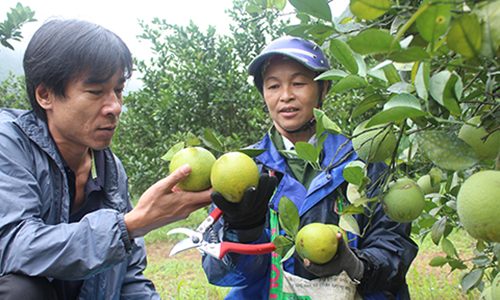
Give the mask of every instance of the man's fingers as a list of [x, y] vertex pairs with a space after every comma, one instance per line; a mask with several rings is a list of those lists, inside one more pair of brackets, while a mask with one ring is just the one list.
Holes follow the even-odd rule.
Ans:
[[167, 191], [172, 191], [172, 190], [175, 186], [176, 185], [188, 177], [191, 171], [191, 167], [189, 164], [185, 164], [176, 169], [175, 171], [160, 181], [165, 187]]

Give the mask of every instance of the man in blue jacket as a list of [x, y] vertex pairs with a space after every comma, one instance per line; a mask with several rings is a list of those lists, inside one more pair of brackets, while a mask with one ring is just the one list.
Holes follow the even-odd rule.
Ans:
[[152, 283], [143, 274], [146, 264], [146, 252], [142, 236], [152, 230], [186, 217], [193, 211], [211, 203], [209, 190], [196, 193], [173, 191], [173, 187], [189, 175], [191, 168], [187, 165], [151, 186], [141, 197], [134, 209], [129, 199], [126, 174], [121, 163], [109, 148], [122, 109], [124, 84], [131, 75], [133, 61], [128, 48], [117, 35], [98, 25], [81, 20], [52, 20], [43, 24], [34, 35], [27, 48], [24, 59], [27, 92], [33, 111], [0, 110], [0, 299], [47, 300], [92, 299], [160, 299]]
[[[212, 194], [212, 200], [225, 214], [214, 227], [210, 237], [218, 236], [221, 240], [244, 243], [265, 243], [270, 241], [270, 235], [285, 234], [283, 230], [275, 232], [280, 198], [287, 197], [296, 205], [300, 216], [300, 228], [311, 223], [338, 224], [340, 218], [338, 212], [349, 203], [346, 196], [347, 184], [343, 177], [343, 169], [349, 162], [359, 159], [355, 153], [352, 144], [345, 136], [328, 134], [322, 145], [321, 160], [323, 171], [314, 170], [309, 164], [299, 158], [284, 154], [284, 150], [292, 150], [296, 142], [308, 142], [316, 146], [320, 138], [316, 136], [316, 122], [313, 117], [314, 108], [320, 108], [331, 82], [314, 79], [320, 74], [330, 69], [327, 57], [317, 45], [310, 41], [292, 37], [285, 37], [272, 42], [251, 63], [248, 70], [265, 101], [266, 109], [272, 118], [273, 126], [261, 141], [252, 147], [268, 150], [254, 159], [261, 169], [261, 180], [264, 192], [270, 185], [277, 184], [274, 196], [270, 199], [272, 193], [247, 193], [239, 204], [228, 203], [217, 191]], [[339, 242], [338, 251], [331, 261], [324, 264], [313, 264], [295, 255], [283, 263], [283, 272], [308, 280], [329, 280], [333, 277], [347, 275], [358, 296], [365, 300], [410, 299], [405, 278], [407, 271], [417, 252], [417, 245], [409, 238], [411, 223], [395, 223], [387, 217], [379, 204], [370, 218], [358, 213], [355, 217], [360, 229], [365, 231], [362, 238], [349, 234], [349, 243], [338, 235]], [[233, 287], [225, 299], [278, 299], [278, 292], [270, 292], [276, 285], [279, 269], [272, 265], [274, 255], [242, 255], [230, 253], [221, 260], [208, 256], [203, 257], [203, 267], [211, 284]], [[383, 175], [387, 165], [383, 163], [369, 164], [368, 175], [374, 184]], [[313, 293], [321, 291], [311, 289], [310, 298], [303, 297], [299, 299], [324, 299]], [[266, 174], [278, 179], [279, 183], [264, 179]], [[338, 295], [328, 295], [334, 299], [344, 299]], [[303, 286], [309, 282], [300, 281]], [[257, 188], [261, 191], [261, 182]]]

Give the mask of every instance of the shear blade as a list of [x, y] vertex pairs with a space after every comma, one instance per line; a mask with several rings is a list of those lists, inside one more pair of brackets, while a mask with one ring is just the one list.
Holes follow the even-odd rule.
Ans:
[[189, 249], [197, 247], [200, 244], [196, 243], [196, 244], [192, 242], [191, 237], [190, 239], [189, 237], [184, 239], [179, 242], [172, 248], [170, 253], [169, 256], [172, 256], [176, 254], [184, 251]]
[[186, 228], [174, 228], [176, 229], [172, 229], [166, 233], [168, 234], [167, 235], [175, 234], [180, 233], [190, 236], [192, 236], [194, 232], [193, 230]]

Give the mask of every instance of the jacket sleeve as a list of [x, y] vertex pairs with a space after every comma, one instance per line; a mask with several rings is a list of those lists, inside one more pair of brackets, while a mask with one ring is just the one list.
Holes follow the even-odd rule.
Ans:
[[[54, 185], [62, 185], [63, 178], [60, 172], [50, 172], [49, 167], [57, 168], [52, 160], [45, 155], [37, 153], [28, 140], [14, 134], [12, 128], [0, 131], [0, 274], [17, 273], [33, 276], [45, 276], [63, 279], [83, 279], [111, 268], [124, 261], [130, 255], [131, 245], [123, 220], [122, 212], [111, 209], [101, 209], [85, 216], [79, 223], [61, 223], [58, 217], [63, 209], [64, 201], [53, 201], [62, 198], [63, 189], [54, 189]], [[59, 174], [59, 178], [52, 176], [52, 173]], [[10, 129], [10, 134], [5, 133]]]
[[155, 290], [153, 283], [142, 274], [146, 268], [147, 264], [144, 240], [141, 238], [136, 238], [132, 248], [132, 255], [129, 257], [128, 262], [127, 272], [124, 279], [121, 290], [121, 300], [161, 299], [159, 295]]
[[[202, 265], [207, 277], [208, 281], [212, 284], [220, 286], [243, 286], [248, 285], [260, 279], [267, 274], [270, 262], [270, 255], [247, 255], [232, 253], [228, 253], [222, 260], [205, 254], [202, 259]], [[221, 241], [240, 242], [240, 238], [249, 235], [255, 236], [255, 230], [259, 230], [261, 234], [260, 238], [249, 244], [259, 244], [269, 242], [269, 237], [266, 231], [262, 227], [254, 229], [244, 230], [223, 230], [224, 226], [223, 216], [214, 226], [211, 232], [207, 234], [206, 239], [209, 240], [221, 242]]]
[[[364, 238], [360, 238], [357, 245], [353, 250], [357, 255], [365, 263], [365, 274], [358, 289], [361, 291], [374, 292], [378, 291], [387, 292], [397, 295], [399, 290], [406, 285], [405, 278], [407, 272], [418, 251], [418, 247], [410, 237], [411, 223], [401, 223], [395, 222], [387, 217], [380, 204], [378, 204], [374, 212], [373, 216], [370, 221], [365, 215], [357, 215], [358, 222], [361, 228], [367, 228]], [[374, 165], [371, 171], [371, 177], [376, 176], [380, 176], [382, 169], [378, 166]]]

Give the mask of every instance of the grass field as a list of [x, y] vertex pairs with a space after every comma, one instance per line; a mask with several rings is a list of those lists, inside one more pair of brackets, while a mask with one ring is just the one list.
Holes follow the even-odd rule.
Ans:
[[[229, 289], [215, 286], [209, 284], [201, 267], [201, 256], [197, 249], [188, 250], [169, 258], [169, 253], [173, 245], [184, 236], [169, 236], [165, 234], [171, 229], [177, 227], [196, 227], [206, 216], [206, 211], [200, 210], [193, 214], [187, 219], [154, 231], [145, 236], [149, 260], [146, 276], [152, 280], [163, 299], [194, 300], [214, 300], [223, 299]], [[436, 268], [428, 265], [429, 261], [434, 257], [443, 255], [439, 247], [433, 244], [429, 237], [420, 246], [419, 254], [413, 263], [407, 275], [407, 280], [412, 298], [416, 300], [451, 300], [479, 299], [479, 292], [468, 295], [462, 293], [459, 283], [460, 277], [460, 272], [451, 272], [449, 267]], [[459, 250], [460, 255], [465, 257], [473, 251], [469, 248], [474, 246], [474, 241], [464, 233], [460, 234], [452, 234], [451, 239]]]

